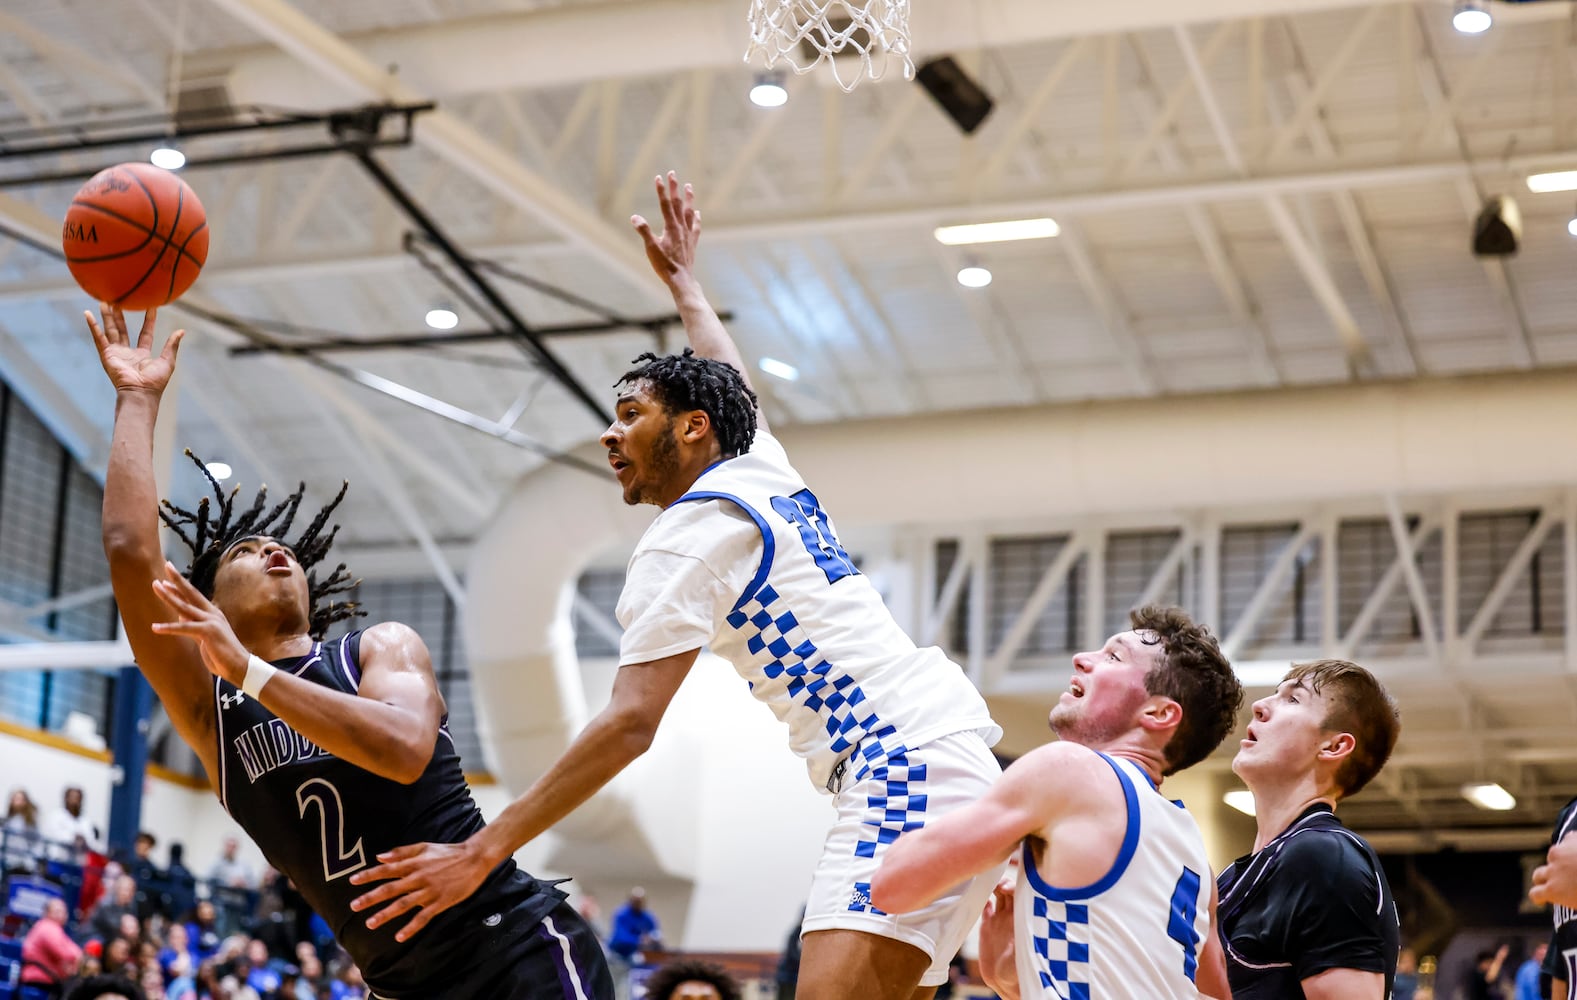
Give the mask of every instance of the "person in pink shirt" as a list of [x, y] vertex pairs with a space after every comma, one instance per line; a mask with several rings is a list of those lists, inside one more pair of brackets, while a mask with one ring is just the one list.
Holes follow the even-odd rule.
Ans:
[[52, 899], [46, 905], [45, 912], [29, 931], [24, 940], [22, 954], [24, 965], [20, 982], [48, 984], [62, 981], [77, 973], [82, 957], [82, 950], [70, 937], [65, 929], [68, 913], [65, 903], [58, 899]]

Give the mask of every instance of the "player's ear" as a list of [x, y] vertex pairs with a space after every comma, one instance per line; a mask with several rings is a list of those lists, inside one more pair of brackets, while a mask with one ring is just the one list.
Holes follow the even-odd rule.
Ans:
[[1349, 756], [1356, 749], [1356, 741], [1352, 734], [1344, 732], [1328, 734], [1322, 743], [1318, 755], [1319, 759], [1323, 761], [1339, 761]]
[[1141, 725], [1148, 730], [1165, 730], [1177, 727], [1182, 722], [1182, 708], [1175, 700], [1159, 695], [1155, 695], [1146, 700], [1141, 713]]
[[685, 413], [679, 423], [681, 440], [687, 444], [695, 444], [703, 440], [711, 430], [710, 418], [706, 411], [698, 409]]

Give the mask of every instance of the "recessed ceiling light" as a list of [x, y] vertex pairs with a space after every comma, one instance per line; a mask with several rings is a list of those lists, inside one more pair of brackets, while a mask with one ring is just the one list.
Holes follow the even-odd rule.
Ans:
[[934, 231], [934, 236], [940, 243], [951, 246], [1052, 238], [1060, 234], [1060, 226], [1050, 217], [997, 222], [938, 227]]
[[459, 317], [453, 310], [446, 307], [436, 307], [426, 312], [425, 321], [430, 328], [441, 330], [452, 330], [458, 325]]
[[797, 368], [785, 362], [769, 357], [764, 357], [759, 361], [759, 366], [762, 371], [786, 381], [798, 381], [799, 375]]
[[1460, 33], [1477, 34], [1487, 30], [1493, 25], [1493, 18], [1483, 0], [1459, 0], [1453, 19], [1453, 25]]
[[975, 265], [963, 267], [957, 274], [957, 279], [960, 284], [968, 288], [983, 288], [988, 286], [992, 283], [993, 275], [988, 269]]
[[1511, 793], [1497, 783], [1471, 783], [1462, 785], [1461, 792], [1462, 796], [1481, 809], [1496, 811], [1506, 811], [1515, 808], [1517, 801]]
[[759, 107], [768, 108], [777, 108], [786, 104], [789, 96], [782, 73], [769, 73], [758, 76], [749, 94], [751, 102]]
[[205, 468], [207, 472], [217, 480], [222, 482], [230, 478], [233, 473], [232, 467], [228, 464], [223, 462], [217, 461], [206, 463]]
[[1245, 789], [1239, 789], [1224, 793], [1223, 800], [1228, 806], [1251, 817], [1256, 815], [1256, 808], [1253, 793]]
[[149, 159], [151, 163], [156, 166], [167, 170], [174, 171], [181, 169], [186, 163], [186, 157], [181, 150], [173, 146], [162, 146], [151, 151]]
[[1577, 170], [1570, 171], [1550, 172], [1529, 175], [1527, 183], [1530, 190], [1535, 193], [1546, 193], [1570, 191], [1577, 190]]
[[1567, 228], [1570, 235], [1577, 238], [1577, 216], [1574, 216], [1569, 222]]

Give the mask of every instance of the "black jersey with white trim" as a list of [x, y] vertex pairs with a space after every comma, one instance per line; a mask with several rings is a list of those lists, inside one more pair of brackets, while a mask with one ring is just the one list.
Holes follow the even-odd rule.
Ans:
[[[1547, 952], [1543, 971], [1551, 977], [1566, 982], [1566, 992], [1553, 1000], [1574, 1000], [1577, 996], [1577, 910], [1558, 905], [1552, 908], [1553, 932]], [[1556, 820], [1550, 842], [1552, 846], [1577, 828], [1577, 798], [1573, 798], [1563, 809]]]
[[1376, 852], [1365, 840], [1345, 828], [1328, 804], [1316, 803], [1260, 851], [1238, 859], [1218, 876], [1218, 925], [1234, 1000], [1286, 1000], [1304, 997], [1301, 981], [1332, 969], [1345, 968], [1384, 974], [1384, 996], [1390, 996], [1401, 936], [1396, 905]]
[[[403, 917], [375, 930], [365, 927], [366, 914], [352, 913], [349, 902], [372, 887], [351, 885], [349, 875], [376, 863], [376, 855], [395, 847], [422, 842], [457, 843], [483, 827], [484, 820], [472, 799], [445, 718], [426, 769], [416, 781], [406, 786], [333, 756], [298, 733], [259, 702], [224, 680], [214, 679], [220, 760], [218, 793], [225, 808], [257, 844], [271, 865], [290, 878], [358, 965], [370, 987], [380, 996], [397, 998], [438, 996], [454, 971], [479, 958], [468, 950], [469, 927], [540, 895], [543, 914], [563, 895], [523, 874], [510, 859], [496, 868], [472, 898], [437, 917], [409, 943], [394, 941]], [[275, 661], [275, 666], [307, 681], [355, 695], [361, 679], [359, 655], [360, 630], [336, 640], [315, 644], [307, 656]]]

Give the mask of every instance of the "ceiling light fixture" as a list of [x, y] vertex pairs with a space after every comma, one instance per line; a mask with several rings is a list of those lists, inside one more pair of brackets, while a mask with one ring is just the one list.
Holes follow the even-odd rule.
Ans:
[[786, 104], [789, 97], [785, 84], [785, 75], [779, 71], [759, 75], [748, 95], [752, 103], [759, 107], [768, 108], [777, 108]]
[[1256, 808], [1253, 793], [1245, 789], [1239, 789], [1224, 793], [1223, 800], [1228, 806], [1251, 817], [1256, 815]]
[[1053, 238], [1060, 234], [1060, 226], [1052, 218], [1035, 218], [998, 222], [937, 227], [933, 233], [938, 242], [950, 246]]
[[459, 324], [459, 317], [452, 309], [446, 306], [438, 306], [429, 310], [425, 316], [425, 322], [430, 328], [440, 330], [452, 330]]
[[798, 369], [785, 362], [769, 357], [764, 357], [759, 361], [759, 366], [762, 371], [786, 381], [797, 381], [799, 377]]
[[1485, 0], [1458, 0], [1452, 22], [1457, 31], [1466, 34], [1478, 34], [1487, 30], [1493, 25], [1493, 18], [1489, 11]]
[[1498, 783], [1465, 783], [1461, 788], [1462, 796], [1481, 809], [1496, 811], [1507, 811], [1516, 807], [1517, 801], [1513, 795]]
[[158, 147], [151, 152], [149, 157], [150, 161], [154, 166], [171, 171], [180, 170], [186, 164], [186, 155], [178, 148], [172, 144]]
[[976, 289], [987, 287], [992, 283], [993, 277], [991, 271], [984, 267], [976, 265], [971, 265], [962, 268], [957, 274], [958, 283], [965, 287]]
[[1528, 189], [1535, 193], [1551, 193], [1577, 190], [1577, 170], [1540, 173], [1530, 175], [1527, 180]]
[[1573, 217], [1568, 223], [1567, 229], [1569, 234], [1577, 238], [1577, 213]]
[[205, 468], [207, 472], [217, 480], [222, 482], [230, 478], [233, 473], [233, 468], [228, 464], [223, 462], [215, 461], [206, 463]]

